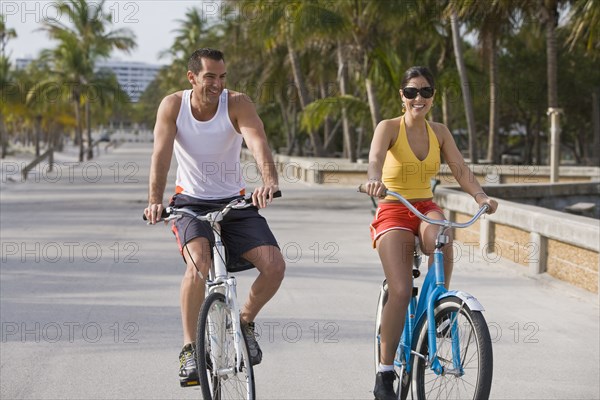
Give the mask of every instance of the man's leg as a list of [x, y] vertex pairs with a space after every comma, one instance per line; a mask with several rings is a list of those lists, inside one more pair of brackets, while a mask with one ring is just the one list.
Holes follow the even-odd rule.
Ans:
[[[186, 244], [182, 251], [186, 262], [186, 270], [181, 283], [180, 294], [180, 300], [183, 331], [183, 338], [184, 344], [195, 343], [198, 317], [204, 299], [205, 291], [205, 281], [210, 267], [211, 257], [211, 248], [208, 240], [203, 237], [197, 237]], [[201, 277], [198, 271], [203, 275]]]
[[279, 288], [284, 277], [285, 271], [285, 262], [279, 249], [276, 246], [267, 245], [257, 247], [243, 254], [242, 257], [250, 262], [256, 267], [259, 272], [258, 276], [250, 289], [248, 299], [241, 311], [241, 318], [244, 323], [253, 322], [255, 318], [264, 305], [273, 297]]
[[274, 295], [280, 286], [284, 276], [285, 268], [285, 263], [279, 250], [276, 246], [267, 245], [257, 247], [243, 254], [242, 257], [255, 265], [260, 273], [250, 289], [248, 299], [241, 312], [241, 317], [242, 327], [248, 346], [252, 365], [258, 365], [262, 360], [262, 351], [256, 340], [256, 335], [254, 329], [254, 320], [258, 313], [262, 308]]
[[179, 372], [180, 384], [183, 387], [199, 385], [199, 380], [196, 362], [195, 343], [198, 317], [200, 309], [204, 300], [205, 284], [205, 280], [210, 266], [211, 256], [211, 249], [208, 240], [203, 237], [197, 237], [186, 244], [183, 250], [183, 254], [186, 261], [186, 270], [181, 283], [180, 296], [181, 314], [182, 318], [184, 346], [180, 354], [180, 368]]

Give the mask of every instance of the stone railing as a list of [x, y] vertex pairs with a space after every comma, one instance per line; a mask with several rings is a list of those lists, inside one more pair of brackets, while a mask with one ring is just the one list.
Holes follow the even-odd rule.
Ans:
[[[596, 219], [564, 213], [526, 204], [517, 203], [499, 199], [499, 208], [495, 214], [486, 216], [468, 229], [455, 230], [455, 238], [464, 244], [478, 247], [484, 258], [492, 262], [503, 258], [527, 268], [530, 274], [547, 273], [552, 276], [598, 294], [598, 271], [600, 260], [600, 224]], [[476, 204], [470, 196], [460, 191], [440, 187], [436, 192], [436, 200], [447, 212], [449, 218], [461, 222], [467, 221], [476, 210]]]
[[[290, 156], [275, 154], [274, 160], [283, 179], [300, 180], [308, 183], [329, 185], [334, 184], [358, 184], [365, 181], [367, 170], [366, 162], [351, 163], [345, 159], [335, 158], [311, 158]], [[476, 178], [483, 184], [536, 184], [548, 182], [550, 178], [550, 166], [498, 165], [472, 165], [471, 168]], [[581, 182], [600, 181], [600, 167], [561, 166], [559, 170], [560, 182]], [[457, 184], [447, 164], [442, 164], [439, 175], [442, 185], [451, 185]], [[254, 161], [249, 151], [244, 150], [242, 154], [242, 161]]]

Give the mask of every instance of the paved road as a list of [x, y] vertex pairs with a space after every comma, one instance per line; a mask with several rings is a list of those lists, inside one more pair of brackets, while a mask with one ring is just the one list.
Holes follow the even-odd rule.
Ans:
[[[64, 162], [51, 174], [37, 169], [38, 181], [14, 182], [2, 178], [0, 215], [2, 247], [0, 317], [2, 326], [0, 382], [2, 399], [172, 399], [201, 398], [198, 388], [179, 389], [176, 373], [181, 340], [178, 293], [183, 266], [167, 226], [148, 227], [139, 220], [145, 203], [150, 146], [130, 143], [79, 166]], [[306, 186], [283, 176], [284, 197], [264, 211], [282, 247], [288, 265], [285, 283], [275, 299], [265, 308], [257, 324], [262, 330], [260, 342], [265, 354], [263, 363], [256, 368], [259, 399], [371, 399], [373, 382], [371, 337], [378, 286], [383, 277], [376, 254], [370, 247], [367, 225], [370, 221], [369, 202], [350, 187], [328, 188]], [[599, 298], [548, 277], [530, 278], [521, 267], [502, 263], [487, 264], [478, 254], [464, 254], [457, 262], [452, 284], [474, 294], [484, 305], [494, 341], [494, 399], [599, 399]], [[253, 271], [238, 276], [241, 296], [253, 278]]]

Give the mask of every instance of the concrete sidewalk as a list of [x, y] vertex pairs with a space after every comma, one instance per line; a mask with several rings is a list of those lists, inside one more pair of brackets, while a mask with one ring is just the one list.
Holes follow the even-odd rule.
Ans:
[[[179, 389], [177, 374], [181, 337], [179, 310], [179, 286], [184, 267], [169, 229], [163, 225], [148, 227], [140, 219], [146, 203], [150, 148], [149, 144], [126, 144], [95, 160], [73, 167], [62, 166], [62, 179], [7, 183], [2, 186], [0, 219], [2, 246], [0, 277], [0, 317], [2, 325], [0, 360], [1, 399], [159, 399], [202, 398], [198, 388]], [[259, 316], [260, 343], [264, 353], [263, 363], [255, 368], [258, 399], [371, 399], [374, 380], [372, 339], [375, 309], [382, 272], [376, 252], [371, 249], [368, 226], [371, 220], [369, 199], [351, 187], [328, 188], [304, 185], [289, 178], [281, 181], [283, 197], [262, 212], [269, 221], [287, 261], [286, 280], [278, 293]], [[474, 294], [486, 308], [485, 314], [494, 342], [494, 376], [492, 399], [599, 399], [599, 309], [597, 296], [543, 275], [532, 279], [521, 266], [486, 262], [477, 251], [466, 249], [457, 259], [452, 286]], [[238, 274], [239, 296], [244, 298], [256, 272]], [[172, 169], [169, 190], [173, 187]]]

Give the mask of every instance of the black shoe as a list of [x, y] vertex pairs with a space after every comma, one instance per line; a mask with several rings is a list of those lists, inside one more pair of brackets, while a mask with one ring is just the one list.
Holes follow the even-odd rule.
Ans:
[[179, 376], [180, 382], [180, 386], [183, 387], [195, 386], [199, 385], [199, 379], [196, 360], [196, 352], [194, 344], [190, 343], [184, 346], [179, 356], [180, 364]]
[[262, 360], [262, 351], [256, 339], [255, 326], [254, 321], [249, 323], [242, 323], [242, 331], [246, 339], [251, 364], [254, 365], [260, 364]]
[[376, 381], [375, 386], [373, 392], [376, 400], [397, 400], [398, 396], [394, 390], [394, 382], [397, 376], [395, 371], [388, 371], [386, 372], [378, 372], [376, 376]]

